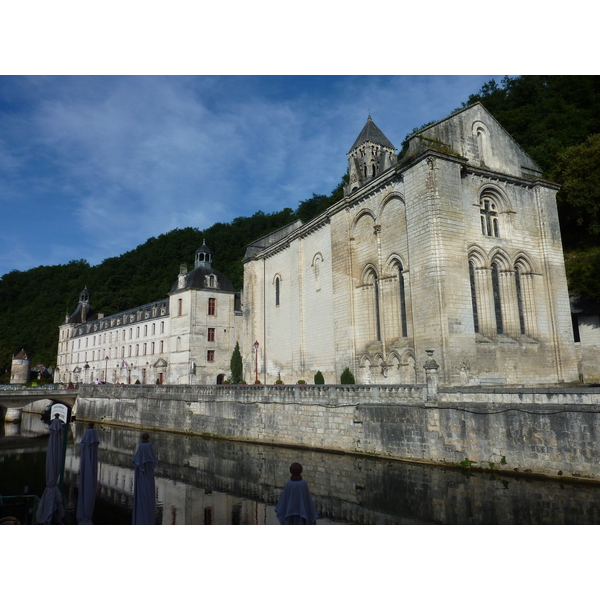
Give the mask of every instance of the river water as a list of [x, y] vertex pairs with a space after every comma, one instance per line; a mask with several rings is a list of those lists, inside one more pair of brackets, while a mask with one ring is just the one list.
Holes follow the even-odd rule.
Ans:
[[[276, 525], [274, 507], [289, 476], [289, 464], [301, 462], [319, 514], [318, 525], [344, 524], [600, 524], [600, 485], [532, 478], [522, 474], [470, 471], [408, 463], [367, 456], [356, 456], [219, 440], [153, 431], [150, 439], [159, 460], [156, 470], [157, 511], [155, 524]], [[99, 478], [97, 500], [93, 519], [95, 524], [131, 524], [133, 486], [133, 457], [140, 440], [141, 431], [97, 425], [99, 440]], [[0, 431], [0, 495], [34, 494], [41, 497], [44, 489], [47, 428], [38, 415], [24, 413], [19, 432], [8, 426]], [[64, 523], [75, 524], [80, 444], [86, 425], [72, 422], [68, 438], [63, 492], [67, 511]]]

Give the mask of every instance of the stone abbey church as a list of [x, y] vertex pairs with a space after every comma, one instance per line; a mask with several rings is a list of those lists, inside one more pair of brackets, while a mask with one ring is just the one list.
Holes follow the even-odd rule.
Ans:
[[341, 373], [348, 367], [362, 384], [407, 384], [424, 382], [423, 366], [430, 350], [439, 366], [440, 383], [448, 385], [509, 384], [543, 384], [577, 380], [578, 372], [556, 203], [557, 186], [541, 179], [541, 170], [481, 104], [475, 104], [417, 132], [410, 139], [407, 154], [398, 162], [396, 149], [370, 117], [348, 152], [349, 181], [343, 198], [309, 223], [298, 221], [248, 245], [244, 260], [244, 290], [237, 294], [228, 279], [212, 268], [210, 249], [205, 245], [197, 251], [194, 271], [183, 267], [166, 299], [106, 317], [94, 314], [85, 289], [75, 312], [60, 326], [59, 365], [61, 381], [90, 381], [93, 377], [126, 383], [215, 384], [229, 377], [229, 363], [235, 344], [239, 342], [248, 384], [257, 377], [263, 383], [311, 381], [319, 369], [328, 383], [339, 383]]

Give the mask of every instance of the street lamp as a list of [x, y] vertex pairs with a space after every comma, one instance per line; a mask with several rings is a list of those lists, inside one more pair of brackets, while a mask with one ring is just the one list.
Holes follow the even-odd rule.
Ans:
[[255, 350], [255, 366], [256, 364], [255, 373], [255, 384], [258, 384], [258, 353], [259, 343], [260, 342], [256, 341], [253, 345]]
[[104, 381], [106, 384], [107, 380], [107, 365], [109, 358], [109, 356], [105, 356], [105, 376]]

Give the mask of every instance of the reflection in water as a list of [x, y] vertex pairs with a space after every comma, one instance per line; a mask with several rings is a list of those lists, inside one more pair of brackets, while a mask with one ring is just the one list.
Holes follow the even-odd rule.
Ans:
[[[301, 462], [319, 515], [318, 524], [600, 524], [600, 511], [597, 499], [598, 485], [572, 484], [490, 473], [467, 473], [453, 469], [405, 463], [383, 459], [232, 442], [182, 435], [156, 432], [151, 434], [151, 441], [159, 460], [156, 470], [157, 524], [277, 524], [274, 507], [289, 476], [289, 464]], [[133, 456], [140, 439], [140, 431], [97, 425], [100, 442], [98, 495], [93, 519], [95, 524], [130, 524], [133, 492]], [[39, 416], [23, 419], [20, 436], [0, 437], [0, 494], [43, 491], [45, 437], [40, 438]], [[85, 424], [71, 424], [71, 434], [67, 450], [64, 493], [67, 511], [66, 522], [75, 523], [80, 450], [79, 444], [85, 431]]]

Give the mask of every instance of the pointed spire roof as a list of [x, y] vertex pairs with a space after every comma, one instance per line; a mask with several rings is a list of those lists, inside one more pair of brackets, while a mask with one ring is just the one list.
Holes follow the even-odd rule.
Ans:
[[385, 147], [395, 150], [393, 145], [373, 121], [370, 115], [369, 115], [366, 123], [356, 140], [348, 152], [352, 152], [357, 147], [366, 142], [373, 142]]

